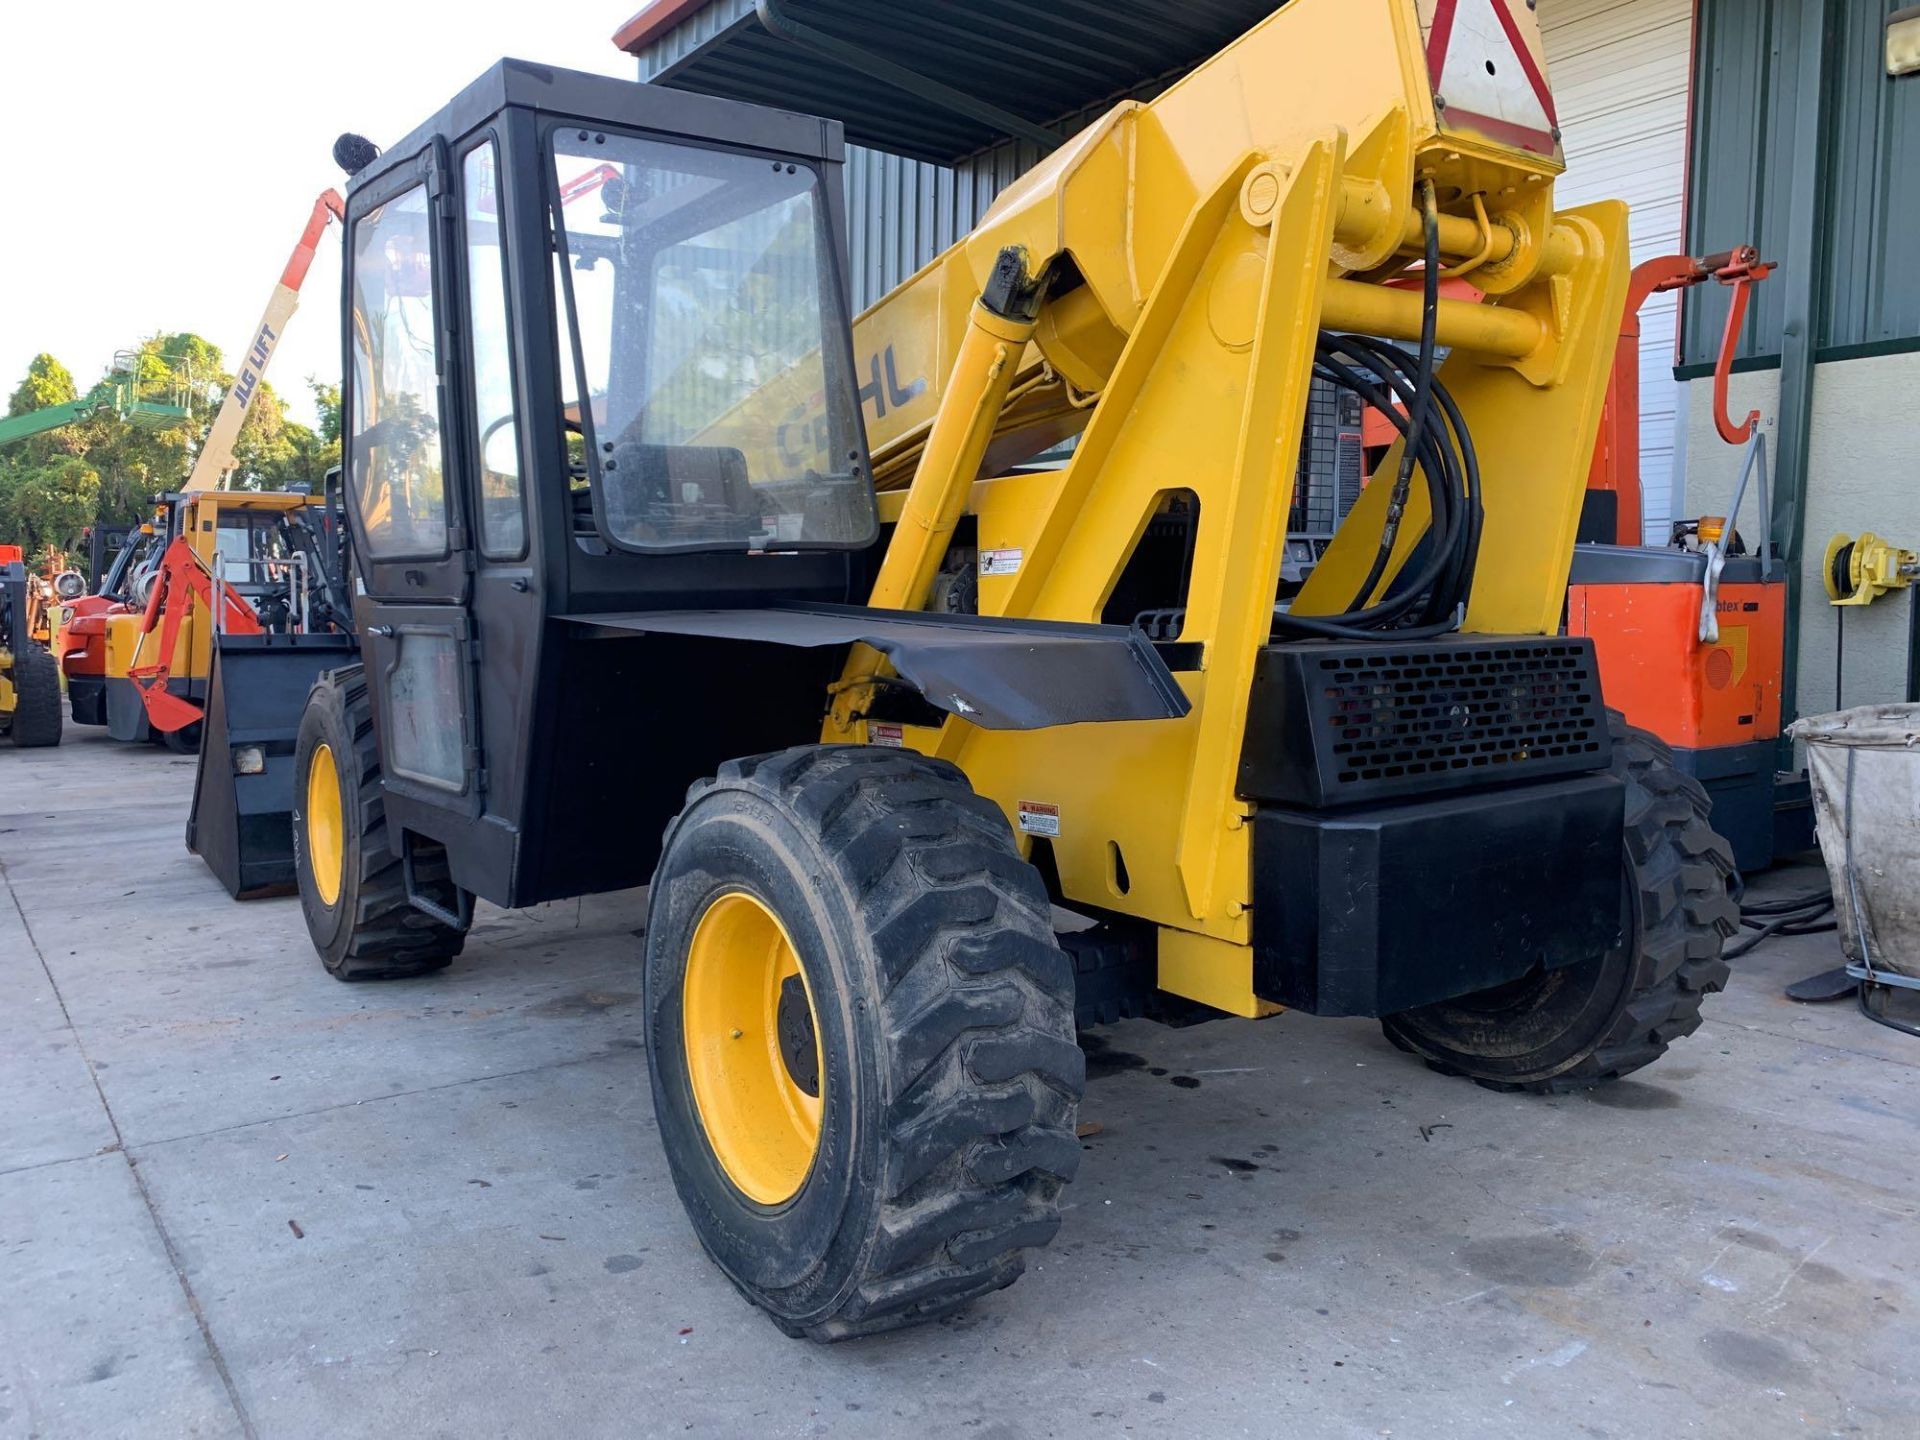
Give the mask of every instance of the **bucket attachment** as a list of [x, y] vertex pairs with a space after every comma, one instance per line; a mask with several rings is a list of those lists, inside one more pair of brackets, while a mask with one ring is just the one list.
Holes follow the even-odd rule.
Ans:
[[358, 641], [348, 634], [271, 634], [215, 635], [200, 760], [186, 834], [187, 848], [201, 856], [235, 899], [290, 892], [295, 884], [291, 835], [295, 743], [308, 692], [322, 673], [358, 659]]

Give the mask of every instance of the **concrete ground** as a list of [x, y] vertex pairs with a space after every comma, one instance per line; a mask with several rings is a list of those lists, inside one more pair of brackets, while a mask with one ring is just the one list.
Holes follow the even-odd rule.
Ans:
[[442, 977], [370, 987], [335, 984], [313, 961], [294, 900], [233, 904], [180, 842], [192, 763], [74, 733], [60, 750], [0, 754], [0, 1436], [875, 1435], [1740, 1436], [1920, 1434], [1920, 1044], [1864, 1021], [1850, 1005], [1796, 1008], [1779, 987], [1834, 960], [1832, 936], [1773, 943], [1746, 959], [1702, 1030], [1641, 1076], [1581, 1098], [1502, 1097], [1435, 1075], [1388, 1048], [1372, 1024], [1290, 1017], [1177, 1031], [1127, 1024], [1099, 1036], [1083, 1120], [1097, 1123], [1060, 1237], [1016, 1287], [922, 1332], [826, 1350], [780, 1337], [704, 1260], [678, 1207], [654, 1134], [639, 1037], [638, 894], [481, 917], [466, 956]]

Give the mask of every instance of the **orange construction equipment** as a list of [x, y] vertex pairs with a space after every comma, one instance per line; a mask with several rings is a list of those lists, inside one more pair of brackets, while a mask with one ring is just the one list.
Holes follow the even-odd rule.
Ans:
[[[1714, 800], [1714, 825], [1732, 844], [1742, 870], [1765, 868], [1777, 849], [1775, 754], [1781, 726], [1785, 596], [1785, 572], [1773, 564], [1767, 533], [1765, 439], [1756, 410], [1737, 423], [1728, 412], [1728, 381], [1752, 286], [1773, 270], [1750, 245], [1706, 258], [1663, 256], [1635, 267], [1594, 453], [1581, 529], [1585, 542], [1575, 547], [1568, 592], [1567, 633], [1593, 638], [1608, 702], [1672, 747], [1677, 765], [1700, 780]], [[1729, 285], [1733, 292], [1714, 373], [1714, 421], [1726, 443], [1749, 447], [1731, 515], [1707, 516], [1677, 526], [1672, 546], [1644, 546], [1639, 438], [1639, 306], [1651, 295], [1709, 281]], [[1757, 554], [1748, 554], [1735, 528], [1740, 496], [1755, 474], [1760, 488]]]
[[[195, 745], [207, 689], [212, 635], [288, 629], [284, 618], [264, 627], [253, 605], [294, 578], [270, 533], [279, 521], [319, 502], [304, 494], [228, 490], [236, 441], [263, 381], [327, 227], [344, 213], [339, 192], [329, 188], [317, 196], [264, 309], [221, 405], [179, 490], [160, 497], [155, 521], [139, 527], [109, 573], [98, 577], [98, 593], [76, 599], [68, 607], [59, 651], [76, 723], [105, 726], [114, 739], [128, 741], [156, 739], [182, 751]], [[196, 596], [215, 614], [212, 626], [188, 623]]]
[[176, 734], [204, 718], [201, 704], [169, 692], [172, 660], [193, 606], [198, 603], [214, 613], [216, 633], [259, 634], [265, 630], [254, 607], [229, 585], [217, 584], [211, 570], [185, 536], [173, 540], [164, 554], [141, 621], [142, 636], [159, 631], [158, 660], [131, 665], [126, 673], [138, 689], [152, 729], [163, 735]]
[[1655, 257], [1632, 270], [1612, 378], [1595, 446], [1582, 537], [1636, 547], [1643, 542], [1639, 427], [1640, 307], [1654, 294], [1687, 288], [1711, 279], [1732, 287], [1729, 310], [1714, 373], [1715, 428], [1729, 445], [1746, 444], [1760, 415], [1753, 411], [1737, 426], [1727, 412], [1729, 378], [1753, 283], [1766, 279], [1773, 268], [1752, 246], [1745, 246], [1700, 259], [1683, 255]]
[[107, 692], [109, 616], [132, 614], [131, 592], [148, 554], [163, 543], [170, 523], [170, 506], [160, 505], [152, 519], [127, 529], [118, 548], [112, 549], [100, 542], [101, 528], [91, 529], [93, 591], [62, 601], [57, 610], [53, 650], [64, 679], [74, 723], [102, 727], [107, 726]]
[[1692, 552], [1654, 548], [1644, 553], [1657, 563], [1668, 562], [1664, 576], [1625, 583], [1574, 584], [1569, 590], [1568, 633], [1594, 637], [1608, 700], [1635, 725], [1653, 732], [1680, 751], [1706, 750], [1776, 741], [1780, 730], [1785, 587], [1778, 578], [1721, 584], [1717, 593], [1720, 639], [1709, 643], [1698, 639], [1701, 604], [1699, 556]]

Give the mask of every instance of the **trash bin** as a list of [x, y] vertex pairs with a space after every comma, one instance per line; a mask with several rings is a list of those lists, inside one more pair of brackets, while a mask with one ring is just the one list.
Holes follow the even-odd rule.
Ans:
[[1891, 990], [1920, 991], [1920, 704], [1860, 707], [1801, 719], [1788, 728], [1790, 737], [1805, 742], [1820, 845], [1832, 887], [1839, 930], [1850, 974], [1861, 981], [1860, 1004], [1870, 1017], [1917, 1035], [1920, 1028], [1887, 1015]]

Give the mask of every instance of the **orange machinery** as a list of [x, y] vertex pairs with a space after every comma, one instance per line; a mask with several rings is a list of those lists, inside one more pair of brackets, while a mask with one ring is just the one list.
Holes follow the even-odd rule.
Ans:
[[45, 549], [45, 558], [39, 571], [30, 568], [25, 547], [15, 544], [0, 544], [0, 566], [20, 565], [27, 575], [25, 627], [24, 636], [50, 648], [53, 637], [53, 604], [56, 578], [65, 570], [65, 556], [49, 545]]
[[[1715, 557], [1695, 549], [1588, 544], [1576, 547], [1568, 593], [1567, 632], [1593, 638], [1607, 704], [1623, 712], [1629, 723], [1652, 731], [1672, 746], [1678, 767], [1700, 780], [1714, 801], [1713, 824], [1733, 845], [1736, 863], [1747, 872], [1767, 867], [1778, 850], [1803, 848], [1810, 836], [1782, 842], [1776, 758], [1781, 727], [1785, 576], [1756, 555], [1727, 557], [1710, 601], [1705, 599]], [[1787, 819], [1805, 830], [1804, 806], [1794, 805]], [[1703, 630], [1703, 604], [1709, 605], [1714, 625]]]
[[[1733, 845], [1737, 862], [1744, 871], [1766, 867], [1801, 814], [1792, 806], [1787, 828], [1779, 825], [1776, 756], [1781, 724], [1786, 581], [1766, 542], [1767, 510], [1764, 443], [1757, 410], [1736, 425], [1726, 408], [1728, 379], [1751, 288], [1771, 271], [1750, 246], [1704, 259], [1664, 256], [1635, 268], [1613, 376], [1594, 455], [1582, 533], [1596, 542], [1576, 546], [1568, 590], [1567, 632], [1594, 639], [1607, 703], [1672, 745], [1678, 765], [1701, 781], [1714, 800], [1713, 824]], [[1740, 487], [1756, 472], [1760, 478], [1758, 555], [1741, 553], [1732, 518], [1707, 516], [1682, 525], [1672, 547], [1643, 546], [1639, 461], [1639, 307], [1650, 295], [1711, 280], [1731, 286], [1731, 304], [1714, 375], [1714, 423], [1723, 441], [1749, 447]], [[1798, 849], [1810, 836], [1785, 842]]]
[[[1757, 411], [1736, 425], [1727, 410], [1731, 367], [1753, 286], [1773, 269], [1750, 245], [1709, 257], [1663, 256], [1642, 263], [1633, 270], [1614, 366], [1596, 442], [1570, 578], [1566, 629], [1594, 639], [1606, 702], [1671, 745], [1681, 766], [1701, 780], [1715, 799], [1714, 824], [1732, 841], [1742, 869], [1763, 869], [1775, 854], [1776, 746], [1780, 732], [1785, 600], [1784, 576], [1754, 556], [1726, 554], [1733, 543], [1732, 525], [1721, 517], [1705, 517], [1684, 527], [1695, 548], [1645, 546], [1639, 448], [1641, 307], [1650, 296], [1714, 280], [1731, 288], [1729, 311], [1714, 372], [1715, 428], [1730, 445], [1756, 445]], [[1363, 415], [1362, 438], [1370, 470], [1399, 434], [1387, 417], [1371, 407]], [[1481, 293], [1464, 278], [1447, 277], [1441, 287], [1447, 297], [1477, 302]], [[1710, 570], [1713, 575], [1712, 625], [1702, 615]]]
[[[106, 547], [94, 542], [92, 560], [95, 582], [93, 592], [63, 602], [58, 611], [53, 650], [64, 677], [74, 723], [92, 726], [107, 725], [106, 689], [108, 617], [132, 612], [131, 585], [157, 534], [164, 545], [170, 512], [169, 504], [161, 503], [153, 520], [131, 528], [108, 564]], [[89, 537], [92, 542], [100, 531], [96, 529]]]
[[[297, 309], [302, 287], [329, 221], [344, 217], [344, 201], [332, 188], [316, 197], [294, 248], [270, 294], [269, 302], [180, 492], [159, 496], [156, 517], [130, 534], [109, 571], [101, 573], [102, 550], [94, 553], [95, 594], [78, 597], [65, 607], [54, 648], [65, 677], [75, 723], [107, 727], [117, 740], [179, 734], [189, 722], [169, 689], [198, 688], [206, 678], [172, 675], [173, 650], [166, 650], [160, 662], [144, 659], [139, 676], [122, 672], [140, 656], [110, 655], [116, 633], [125, 647], [139, 645], [127, 616], [146, 611], [138, 633], [144, 635], [158, 628], [148, 598], [166, 593], [169, 574], [186, 581], [186, 570], [168, 564], [168, 545], [179, 534], [174, 512], [198, 493], [224, 489], [232, 468], [235, 443], [289, 321]], [[137, 575], [155, 588], [134, 594], [130, 585]], [[605, 183], [597, 170], [575, 182]], [[163, 715], [175, 723], [152, 724]], [[186, 592], [175, 585], [175, 595], [186, 599]], [[168, 629], [169, 644], [178, 626]]]

